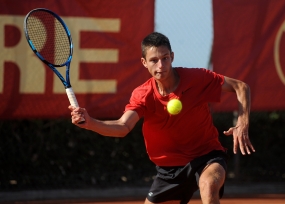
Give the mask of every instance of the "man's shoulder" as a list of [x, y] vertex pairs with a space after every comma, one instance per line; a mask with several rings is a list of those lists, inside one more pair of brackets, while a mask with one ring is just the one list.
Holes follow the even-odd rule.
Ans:
[[140, 95], [138, 96], [142, 97], [153, 91], [152, 82], [153, 79], [151, 78], [149, 79], [145, 82], [137, 87], [133, 90], [133, 95]]
[[198, 73], [196, 74], [203, 73], [211, 70], [207, 70], [206, 68], [196, 68], [180, 67], [176, 67], [173, 69], [177, 70], [178, 73], [184, 73], [182, 74], [186, 73], [184, 74], [190, 73], [188, 74], [193, 74]]
[[181, 80], [188, 84], [189, 82], [193, 83], [200, 82], [204, 77], [207, 72], [209, 72], [210, 71], [204, 68], [190, 68], [178, 67], [174, 69], [177, 70], [177, 71], [179, 75]]
[[140, 90], [151, 89], [152, 87], [152, 78], [149, 79], [142, 84], [136, 87], [134, 90]]

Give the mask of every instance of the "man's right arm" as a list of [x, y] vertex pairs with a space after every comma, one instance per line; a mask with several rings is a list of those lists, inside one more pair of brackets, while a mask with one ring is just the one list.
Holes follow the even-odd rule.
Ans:
[[[111, 120], [103, 121], [95, 119], [89, 116], [88, 112], [83, 108], [78, 107], [78, 108], [73, 107], [69, 106], [70, 111], [71, 109], [72, 123], [74, 124], [81, 128], [83, 128], [99, 133], [100, 135], [118, 137], [123, 137], [127, 135], [134, 127], [135, 125], [139, 120], [140, 119], [136, 111], [129, 110], [124, 113], [119, 120]], [[85, 123], [81, 124], [77, 124], [82, 118], [83, 116], [85, 120]]]

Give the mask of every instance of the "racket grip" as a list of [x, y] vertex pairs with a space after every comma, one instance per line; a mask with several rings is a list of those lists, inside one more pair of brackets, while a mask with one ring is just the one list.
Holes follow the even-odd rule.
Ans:
[[66, 88], [66, 92], [71, 105], [75, 107], [79, 107], [79, 105], [76, 98], [72, 88], [70, 87], [68, 88]]
[[[70, 88], [66, 88], [66, 92], [71, 105], [75, 107], [79, 107], [79, 105], [76, 98], [73, 90], [72, 87], [68, 87]], [[80, 119], [82, 120], [77, 123], [80, 124], [81, 124], [85, 122], [85, 119]]]

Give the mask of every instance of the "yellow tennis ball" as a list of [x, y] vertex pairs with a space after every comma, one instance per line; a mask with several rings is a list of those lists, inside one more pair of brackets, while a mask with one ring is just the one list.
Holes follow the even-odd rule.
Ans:
[[169, 101], [167, 105], [167, 110], [171, 115], [175, 115], [179, 113], [182, 109], [182, 104], [180, 100], [176, 99], [173, 99]]

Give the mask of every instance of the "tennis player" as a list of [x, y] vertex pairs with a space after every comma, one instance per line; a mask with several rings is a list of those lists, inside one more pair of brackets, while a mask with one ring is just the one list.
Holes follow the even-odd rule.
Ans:
[[[124, 137], [131, 131], [140, 118], [144, 118], [143, 127], [143, 133], [147, 152], [151, 161], [156, 165], [157, 174], [146, 197], [145, 204], [156, 203], [177, 203], [185, 204], [189, 202], [194, 192], [199, 189], [203, 204], [218, 204], [223, 192], [227, 166], [227, 159], [226, 150], [218, 140], [218, 130], [214, 127], [209, 106], [209, 102], [219, 102], [222, 92], [232, 92], [236, 94], [239, 108], [237, 125], [224, 132], [225, 135], [233, 135], [233, 152], [237, 154], [238, 148], [243, 155], [250, 154], [255, 150], [249, 139], [248, 133], [250, 109], [250, 88], [246, 83], [205, 69], [172, 67], [174, 57], [169, 40], [164, 34], [153, 32], [144, 38], [141, 45], [142, 51], [141, 62], [148, 70], [152, 77], [134, 90], [122, 116], [117, 120], [103, 121], [92, 118], [84, 108], [69, 106], [72, 118], [72, 123], [78, 126], [98, 133], [105, 136]], [[183, 104], [182, 111], [176, 115], [169, 114], [166, 109], [167, 101], [177, 97]], [[87, 121], [83, 124], [77, 124], [83, 117]]]

